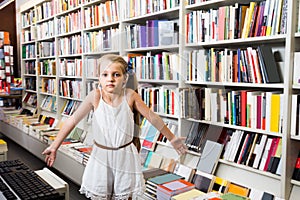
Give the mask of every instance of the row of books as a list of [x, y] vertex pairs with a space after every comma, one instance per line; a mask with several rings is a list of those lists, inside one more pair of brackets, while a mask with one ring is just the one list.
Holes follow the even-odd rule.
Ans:
[[57, 19], [54, 27], [56, 32], [55, 33], [59, 35], [73, 32], [78, 31], [82, 29], [83, 21], [81, 10], [76, 10], [72, 12], [67, 14], [67, 15], [62, 16]]
[[24, 71], [25, 75], [27, 74], [36, 75], [36, 68], [35, 64], [36, 64], [35, 60], [28, 60], [30, 61], [25, 61], [25, 66]]
[[27, 90], [31, 90], [35, 91], [37, 87], [36, 84], [36, 78], [34, 77], [25, 77], [25, 89]]
[[276, 137], [255, 133], [251, 133], [243, 131], [237, 130], [233, 131], [228, 129], [225, 144], [225, 148], [222, 158], [226, 160], [258, 169], [263, 171], [267, 171], [276, 174], [281, 175], [281, 164], [282, 144], [282, 140], [280, 137]]
[[[48, 144], [52, 143], [60, 129], [63, 125], [65, 118], [59, 120], [45, 115], [37, 115], [37, 114], [25, 109], [15, 110], [3, 111], [5, 116], [3, 121], [19, 129], [25, 133], [23, 134], [28, 134]], [[91, 145], [87, 145], [87, 132], [82, 129], [78, 127], [75, 127], [64, 140], [59, 150], [70, 156], [79, 162], [85, 165], [89, 157], [90, 153], [92, 149]]]
[[36, 39], [39, 40], [45, 38], [49, 38], [54, 36], [56, 32], [55, 31], [56, 29], [54, 28], [56, 24], [55, 25], [54, 20], [49, 20], [35, 26], [31, 26], [30, 29], [31, 30], [23, 30], [24, 32], [27, 31], [27, 34], [25, 34], [30, 36], [25, 37], [22, 41], [26, 42], [31, 41]]
[[[169, 145], [169, 143], [168, 141], [162, 133], [158, 130], [145, 118], [144, 117], [140, 125], [141, 133], [140, 137], [142, 142], [141, 141], [141, 146], [149, 151], [154, 151], [156, 147], [156, 143], [159, 142], [165, 143], [165, 144]], [[164, 119], [164, 121], [167, 126], [171, 131], [173, 134], [178, 136], [178, 124], [176, 121], [168, 119]]]
[[281, 199], [268, 192], [262, 191], [258, 189], [254, 188], [250, 188], [246, 186], [227, 180], [221, 177], [216, 176], [197, 170], [194, 175], [192, 181], [187, 181], [181, 176], [175, 173], [168, 172], [164, 170], [157, 168], [151, 168], [143, 171], [146, 183], [146, 191], [143, 196], [147, 199], [155, 199], [188, 200], [197, 200], [210, 199], [227, 199], [229, 200], [234, 199], [245, 200], [254, 199], [258, 200], [275, 199]]
[[76, 59], [61, 59], [60, 58], [59, 65], [60, 76], [71, 76], [82, 77], [82, 59], [74, 58]]
[[26, 104], [26, 105], [33, 106], [35, 107], [37, 104], [37, 97], [36, 93], [26, 92], [25, 93], [22, 99], [22, 102]]
[[81, 99], [82, 96], [81, 91], [83, 87], [82, 85], [82, 81], [73, 80], [67, 79], [62, 79], [60, 80], [59, 81], [59, 95], [61, 96], [78, 99]]
[[291, 136], [299, 136], [300, 134], [300, 101], [300, 95], [296, 94], [292, 94], [291, 102], [292, 100], [291, 109], [291, 128], [290, 132]]
[[[38, 61], [38, 73], [39, 75], [54, 76], [56, 75], [56, 60], [52, 59], [47, 59], [43, 60], [42, 59], [39, 63]], [[25, 74], [30, 74], [34, 73], [35, 75], [35, 61], [30, 61], [26, 62], [26, 67], [25, 71], [26, 70]], [[34, 71], [31, 70], [33, 70], [32, 68], [34, 67]], [[28, 71], [30, 73], [27, 73], [27, 69]], [[27, 65], [28, 63], [28, 66]], [[28, 70], [27, 68], [28, 67]]]
[[54, 56], [56, 55], [56, 49], [55, 42], [53, 41], [49, 42], [49, 41], [45, 42], [42, 42], [38, 43], [37, 50], [37, 56], [38, 54], [40, 58]]
[[98, 78], [100, 74], [99, 73], [98, 67], [99, 65], [99, 60], [98, 58], [90, 57], [86, 57], [83, 62], [84, 62], [84, 66], [88, 66], [85, 71], [86, 73], [86, 77], [91, 78]]
[[176, 53], [164, 52], [153, 55], [150, 54], [152, 53], [147, 53], [147, 55], [142, 55], [142, 54], [131, 57], [131, 62], [133, 63], [133, 67], [136, 73], [137, 78], [140, 79], [166, 80], [179, 80], [179, 74], [180, 76], [179, 67], [179, 55]]
[[187, 14], [186, 15], [187, 28], [186, 33], [186, 39], [187, 43], [194, 43], [215, 41], [262, 36], [268, 36], [286, 33], [287, 7], [287, 1], [279, 0], [265, 0], [267, 1], [255, 2], [250, 2], [250, 4], [239, 3], [229, 6], [223, 6], [216, 9], [193, 11]]
[[92, 5], [89, 7], [84, 8], [84, 22], [83, 24], [84, 28], [89, 28], [99, 26], [103, 26], [103, 25], [119, 21], [119, 8], [120, 4], [119, 0], [115, 0], [111, 1], [106, 1], [102, 3], [96, 5]]
[[176, 22], [177, 21], [159, 20], [147, 20], [145, 25], [129, 25], [125, 26], [126, 40], [126, 46], [128, 49], [137, 48], [150, 47], [157, 46], [174, 45], [178, 44], [178, 26]]
[[38, 21], [42, 21], [42, 20], [50, 18], [54, 13], [52, 7], [52, 2], [50, 1], [46, 1], [41, 4], [36, 6], [36, 10], [35, 15], [37, 23]]
[[63, 56], [68, 55], [78, 54], [82, 53], [82, 36], [80, 35], [73, 35], [69, 37], [63, 37], [58, 39], [58, 49], [59, 55]]
[[57, 110], [57, 104], [56, 97], [54, 96], [48, 95], [44, 97], [40, 106], [41, 109], [44, 110], [51, 112], [56, 112]]
[[186, 58], [185, 63], [187, 71], [186, 72], [186, 80], [189, 81], [199, 82], [203, 81], [216, 82], [233, 82], [256, 83], [280, 83], [282, 77], [279, 64], [276, 62], [272, 48], [266, 45], [261, 45], [256, 48], [248, 47], [245, 49], [218, 49], [212, 48], [204, 50], [185, 51]]
[[281, 92], [269, 92], [245, 90], [230, 90], [206, 88], [190, 88], [181, 90], [181, 94], [183, 105], [181, 115], [186, 118], [190, 118], [215, 122], [219, 122], [227, 124], [240, 126], [280, 133], [282, 129], [282, 111], [283, 113], [282, 105], [284, 104], [283, 95]]
[[179, 7], [180, 1], [178, 0], [151, 0], [147, 1], [139, 0], [125, 0], [124, 5], [123, 19], [126, 19], [140, 16], [166, 10], [174, 9], [178, 7]]
[[23, 45], [22, 48], [22, 58], [25, 59], [36, 58], [36, 56], [35, 45], [33, 44], [26, 44], [28, 45]]
[[154, 87], [151, 85], [142, 85], [138, 90], [138, 92], [141, 96], [143, 100], [146, 104], [149, 107], [155, 112], [162, 114], [172, 115], [175, 116], [179, 116], [179, 111], [180, 113], [179, 106], [179, 92], [178, 88], [171, 86], [166, 86]]
[[118, 50], [119, 48], [119, 34], [121, 34], [119, 30], [119, 28], [115, 28], [111, 27], [108, 29], [102, 29], [98, 31], [89, 32], [85, 32], [83, 35], [83, 52], [86, 53], [90, 53], [106, 51], [111, 50]]
[[41, 81], [41, 92], [44, 93], [55, 95], [56, 93], [56, 89], [57, 83], [56, 79], [52, 78], [42, 78]]
[[70, 116], [71, 115], [75, 112], [80, 105], [81, 103], [80, 101], [70, 100], [66, 100], [64, 103], [63, 107], [62, 108], [61, 114], [64, 115]]

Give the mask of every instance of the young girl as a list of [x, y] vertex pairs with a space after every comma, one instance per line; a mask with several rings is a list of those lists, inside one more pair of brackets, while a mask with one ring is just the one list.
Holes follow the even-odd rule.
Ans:
[[80, 120], [81, 120], [93, 109], [94, 113], [92, 125], [94, 143], [92, 152], [85, 169], [82, 180], [80, 192], [89, 198], [94, 199], [140, 199], [144, 191], [145, 187], [139, 153], [133, 143], [134, 129], [133, 110], [135, 110], [145, 117], [168, 139], [179, 154], [186, 153], [186, 147], [180, 138], [176, 137], [167, 127], [161, 118], [147, 107], [139, 95], [133, 90], [125, 87], [128, 77], [127, 70], [127, 64], [121, 56], [109, 54], [100, 58], [100, 75], [99, 79], [100, 87], [89, 93], [75, 113], [66, 120], [64, 124], [53, 143], [43, 151], [47, 165], [51, 167], [55, 160], [57, 150], [63, 141]]

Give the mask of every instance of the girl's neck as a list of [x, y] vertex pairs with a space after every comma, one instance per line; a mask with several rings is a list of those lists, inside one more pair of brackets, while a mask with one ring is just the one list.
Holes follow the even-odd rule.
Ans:
[[124, 92], [123, 88], [121, 91], [122, 92], [114, 93], [110, 93], [103, 90], [102, 91], [102, 98], [106, 103], [111, 105], [114, 106], [119, 105], [120, 101], [121, 102]]

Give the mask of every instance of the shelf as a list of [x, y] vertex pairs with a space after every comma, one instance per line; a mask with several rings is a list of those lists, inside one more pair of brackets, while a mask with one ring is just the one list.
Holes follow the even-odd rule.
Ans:
[[258, 189], [262, 191], [268, 191], [277, 196], [280, 196], [280, 183], [281, 179], [280, 176], [272, 174], [268, 172], [262, 172], [246, 166], [242, 166], [229, 162], [221, 160], [220, 159], [216, 172], [216, 176], [219, 176], [223, 178], [231, 181], [251, 188], [255, 188]]
[[243, 3], [250, 2], [250, 0], [218, 0], [209, 0], [211, 1], [207, 1], [195, 4], [188, 5], [187, 4], [186, 9], [191, 10], [199, 10], [204, 9], [202, 10], [213, 8], [217, 8], [223, 6], [232, 5], [236, 3]]
[[222, 87], [226, 88], [227, 87], [231, 87], [248, 88], [252, 88], [257, 89], [255, 88], [264, 89], [278, 89], [282, 90], [284, 88], [284, 84], [283, 83], [273, 84], [266, 84], [250, 83], [232, 82], [233, 83], [227, 82], [201, 82], [189, 81], [185, 81], [186, 84], [197, 85], [211, 86]]
[[286, 35], [282, 34], [281, 35], [271, 36], [252, 37], [246, 38], [235, 39], [216, 41], [212, 41], [196, 43], [190, 43], [186, 44], [186, 47], [190, 48], [194, 48], [198, 47], [203, 48], [214, 47], [225, 48], [244, 45], [252, 45], [250, 46], [261, 45], [263, 41], [264, 44], [280, 43], [284, 44], [286, 37]]
[[[25, 133], [19, 129], [1, 121], [0, 122], [0, 132], [4, 135], [17, 143], [25, 149], [37, 157], [42, 160], [44, 160], [44, 156], [41, 154], [43, 151], [48, 145], [44, 143], [38, 139]], [[85, 167], [74, 159], [64, 153], [58, 150], [56, 160], [53, 167], [59, 171], [75, 183], [79, 185], [81, 184], [81, 180], [83, 172]]]

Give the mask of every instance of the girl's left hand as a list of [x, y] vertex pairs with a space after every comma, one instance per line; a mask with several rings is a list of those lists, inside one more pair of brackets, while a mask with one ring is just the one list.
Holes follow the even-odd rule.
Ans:
[[183, 141], [184, 140], [186, 139], [184, 138], [175, 137], [170, 141], [173, 147], [177, 152], [180, 155], [185, 154], [187, 152], [187, 148]]

